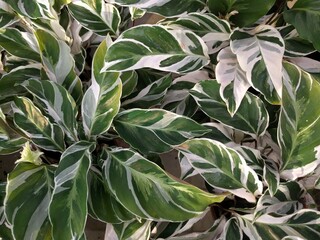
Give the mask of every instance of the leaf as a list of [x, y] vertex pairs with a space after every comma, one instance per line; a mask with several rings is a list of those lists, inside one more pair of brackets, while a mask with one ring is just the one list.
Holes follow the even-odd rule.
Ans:
[[239, 29], [234, 30], [231, 36], [231, 41], [230, 43], [231, 49], [236, 56], [241, 67], [246, 73], [247, 79], [254, 88], [264, 94], [267, 100], [272, 104], [279, 104], [279, 96], [281, 99], [282, 89], [282, 61], [284, 54], [285, 47], [284, 46], [284, 42], [279, 32], [271, 26], [265, 25], [261, 25], [251, 31], [247, 31]]
[[0, 237], [7, 240], [11, 240], [13, 239], [12, 232], [12, 227], [7, 220], [5, 214], [4, 204], [4, 200], [6, 193], [6, 187], [7, 183], [5, 182], [1, 182], [0, 185]]
[[216, 67], [216, 76], [217, 80], [220, 84], [220, 94], [223, 99], [227, 105], [229, 111], [232, 116], [238, 109], [250, 85], [246, 77], [246, 73], [242, 70], [238, 62], [235, 54], [231, 51], [230, 46], [221, 50], [218, 55], [217, 59], [219, 62]]
[[102, 134], [107, 131], [110, 127], [114, 118], [118, 112], [120, 107], [120, 103], [122, 83], [119, 77], [120, 75], [119, 73], [111, 72], [107, 72], [101, 73], [101, 69], [104, 63], [104, 57], [107, 50], [107, 42], [103, 41], [100, 45], [95, 54], [93, 59], [92, 70], [92, 83], [90, 87], [85, 94], [82, 103], [82, 111], [83, 125], [85, 132], [88, 137], [94, 136]]
[[109, 33], [115, 36], [118, 32], [119, 25], [121, 20], [120, 15], [118, 9], [114, 5], [110, 4], [106, 4], [104, 0], [81, 0], [79, 1], [72, 1], [69, 5], [68, 3], [68, 8], [73, 17], [83, 26], [88, 29], [100, 35], [105, 36]]
[[160, 103], [165, 96], [167, 92], [167, 90], [170, 86], [172, 82], [172, 78], [170, 74], [169, 74], [152, 83], [143, 89], [138, 92], [137, 92], [124, 101], [122, 102], [121, 106], [127, 108], [137, 107], [140, 108], [149, 108]]
[[228, 126], [242, 131], [249, 134], [253, 134], [259, 136], [263, 135], [268, 125], [269, 117], [266, 109], [263, 103], [259, 98], [248, 92], [243, 99], [242, 102], [237, 111], [232, 118], [228, 111], [225, 103], [221, 97], [219, 92], [220, 86], [216, 80], [206, 80], [200, 82], [194, 86], [194, 88], [190, 90], [190, 93], [194, 98], [200, 107], [202, 111], [212, 118]]
[[289, 61], [298, 67], [305, 71], [309, 73], [319, 73], [320, 71], [320, 62], [316, 60], [306, 57], [296, 57], [294, 58], [290, 58]]
[[129, 7], [129, 11], [131, 16], [131, 20], [133, 21], [137, 19], [139, 19], [143, 17], [145, 15], [146, 11], [138, 8], [133, 7]]
[[87, 177], [90, 165], [91, 165], [91, 157], [90, 153], [93, 147], [92, 143], [81, 141], [72, 145], [62, 154], [60, 162], [54, 176], [54, 188], [49, 210], [49, 215], [52, 226], [53, 239], [80, 239], [84, 233], [84, 229], [87, 217], [88, 182]]
[[37, 101], [44, 111], [47, 117], [51, 120], [59, 125], [64, 131], [69, 139], [76, 142], [77, 138], [76, 121], [77, 111], [76, 104], [73, 99], [70, 95], [65, 88], [54, 82], [42, 80], [42, 81], [30, 79], [23, 84], [26, 89], [35, 97]]
[[276, 1], [274, 0], [268, 0], [264, 1], [264, 4], [260, 4], [254, 0], [222, 0], [218, 1], [214, 0], [209, 0], [208, 5], [211, 12], [218, 16], [222, 14], [225, 15], [235, 10], [235, 15], [231, 15], [230, 20], [236, 25], [241, 27], [248, 26], [252, 24], [265, 15], [269, 11]]
[[2, 2], [2, 5], [0, 7], [0, 13], [1, 17], [0, 22], [0, 28], [5, 29], [3, 28], [7, 28], [12, 25], [16, 22], [18, 21], [18, 19], [14, 13], [13, 13], [9, 7], [10, 6]]
[[103, 165], [103, 175], [110, 189], [117, 200], [131, 212], [143, 218], [158, 220], [179, 221], [183, 221], [198, 215], [202, 213], [209, 204], [216, 202], [220, 202], [224, 199], [224, 195], [218, 196], [207, 193], [191, 185], [178, 182], [168, 176], [160, 167], [133, 151], [128, 149], [116, 149], [106, 153]]
[[281, 110], [278, 128], [278, 141], [280, 145], [282, 154], [282, 161], [280, 169], [282, 178], [290, 179], [292, 180], [304, 176], [312, 172], [317, 167], [320, 162], [320, 157], [319, 153], [320, 149], [320, 136], [317, 134], [320, 129], [320, 110], [318, 107], [318, 97], [320, 93], [320, 84], [310, 75], [292, 64], [286, 63], [284, 65], [284, 81], [282, 105]]
[[73, 57], [71, 55], [69, 46], [61, 40], [57, 40], [53, 35], [45, 30], [38, 29], [35, 33], [39, 46], [43, 65], [46, 72], [50, 80], [59, 84], [66, 88], [75, 100], [78, 103], [82, 97], [82, 86], [81, 82], [79, 78], [75, 72], [75, 65]]
[[[152, 109], [148, 110], [142, 109], [129, 109], [131, 110], [124, 111], [118, 114], [114, 121], [115, 130], [118, 132], [121, 137], [133, 147], [144, 153], [148, 153], [152, 152], [159, 153], [169, 152], [173, 147], [182, 143], [188, 139], [205, 134], [207, 129], [189, 118], [182, 116], [160, 109]], [[137, 138], [137, 136], [143, 136], [143, 138]]]
[[113, 228], [117, 235], [119, 240], [133, 240], [137, 239], [142, 240], [149, 240], [150, 238], [150, 233], [151, 221], [145, 220], [140, 221], [136, 220], [132, 220], [132, 221], [119, 224], [115, 224], [114, 223]]
[[53, 186], [53, 178], [55, 167], [44, 165], [38, 166], [31, 163], [19, 163], [9, 175], [7, 185], [5, 203], [5, 210], [6, 218], [12, 226], [12, 231], [15, 239], [51, 239], [51, 225], [48, 216], [48, 212]]
[[168, 30], [164, 27], [159, 25], [142, 25], [126, 30], [110, 47], [106, 55], [104, 68], [101, 71], [128, 71], [147, 67], [169, 72], [184, 73], [195, 71], [201, 68], [209, 63], [208, 50], [202, 39], [190, 31], [184, 30]]
[[243, 234], [238, 222], [239, 221], [235, 218], [230, 218], [226, 223], [222, 237], [223, 240], [236, 239], [242, 240], [243, 238]]
[[41, 60], [39, 52], [39, 47], [37, 46], [37, 42], [33, 34], [26, 32], [19, 31], [18, 29], [11, 28], [7, 28], [5, 29], [1, 29], [0, 32], [0, 43], [1, 47], [2, 47], [12, 55], [25, 59], [32, 60], [38, 62], [42, 61]]
[[34, 144], [46, 150], [62, 152], [65, 148], [64, 139], [64, 134], [62, 130], [59, 126], [55, 124], [51, 124], [49, 121], [33, 103], [28, 99], [24, 97], [17, 97], [14, 101], [13, 112], [14, 110], [14, 122], [17, 127], [32, 140]]
[[277, 192], [279, 184], [280, 184], [280, 177], [279, 168], [276, 163], [272, 160], [269, 160], [265, 162], [265, 165], [263, 169], [263, 176], [266, 182], [271, 196], [272, 196]]
[[38, 150], [32, 151], [29, 141], [28, 143], [27, 141], [24, 147], [22, 152], [21, 153], [21, 158], [16, 161], [15, 163], [26, 162], [33, 163], [31, 164], [37, 165], [39, 166], [43, 164], [42, 160], [41, 160], [40, 156], [44, 153]]
[[312, 43], [315, 48], [320, 52], [320, 44], [318, 40], [319, 32], [318, 27], [309, 27], [312, 26], [318, 26], [320, 19], [320, 2], [316, 0], [298, 0], [290, 10], [284, 11], [284, 18], [286, 22], [293, 25], [296, 29], [301, 37], [307, 40]]
[[26, 141], [26, 139], [24, 138], [16, 138], [10, 139], [6, 136], [3, 136], [1, 133], [0, 135], [0, 155], [5, 155], [12, 154], [18, 151], [22, 148]]
[[117, 201], [111, 194], [110, 190], [108, 188], [107, 183], [105, 183], [102, 176], [100, 172], [89, 171], [88, 180], [89, 184], [88, 207], [88, 211], [91, 216], [96, 219], [103, 222], [110, 223], [119, 223], [131, 220], [136, 217], [129, 212], [119, 203]]
[[257, 175], [246, 163], [243, 157], [231, 148], [227, 148], [223, 143], [209, 139], [201, 138], [197, 139], [188, 140], [177, 148], [188, 160], [192, 166], [206, 181], [209, 184], [213, 187], [222, 190], [231, 192], [237, 196], [245, 199], [250, 202], [256, 202], [256, 196], [262, 193], [262, 184]]
[[120, 77], [122, 82], [122, 97], [126, 97], [132, 93], [136, 87], [138, 82], [138, 74], [134, 71], [129, 71], [127, 72], [123, 72]]
[[154, 2], [156, 1], [150, 0], [109, 0], [110, 3], [113, 3], [118, 4], [122, 6], [127, 6], [134, 7], [145, 10], [149, 12], [152, 12], [157, 13], [164, 16], [175, 16], [188, 12], [195, 12], [199, 10], [202, 10], [205, 6], [204, 0], [161, 0]]

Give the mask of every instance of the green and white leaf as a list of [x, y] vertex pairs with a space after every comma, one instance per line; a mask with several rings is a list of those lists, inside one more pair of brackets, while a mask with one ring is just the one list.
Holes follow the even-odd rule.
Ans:
[[1, 1], [0, 6], [0, 13], [1, 17], [0, 22], [0, 28], [6, 28], [12, 25], [19, 20], [7, 3]]
[[120, 77], [122, 82], [122, 98], [129, 96], [135, 89], [137, 85], [138, 81], [138, 74], [135, 72], [137, 71], [130, 71], [126, 72], [123, 72]]
[[243, 99], [242, 102], [237, 111], [232, 117], [228, 111], [225, 103], [221, 97], [219, 91], [220, 87], [219, 83], [215, 80], [206, 80], [198, 83], [190, 90], [190, 94], [192, 95], [200, 107], [202, 111], [212, 118], [220, 122], [229, 127], [240, 130], [246, 133], [255, 135], [260, 136], [264, 134], [269, 122], [269, 117], [266, 109], [264, 104], [261, 99], [252, 94], [248, 92]]
[[87, 176], [91, 162], [91, 155], [90, 153], [93, 149], [93, 143], [81, 141], [72, 145], [62, 154], [60, 162], [54, 176], [54, 188], [49, 210], [49, 215], [52, 226], [53, 239], [80, 239], [84, 233], [84, 230], [87, 217], [88, 184]]
[[285, 49], [284, 42], [279, 32], [274, 27], [267, 25], [260, 25], [260, 26], [250, 31], [246, 31], [242, 29], [235, 29], [231, 35], [231, 41], [230, 43], [231, 49], [236, 56], [241, 67], [246, 73], [247, 79], [254, 88], [264, 94], [267, 100], [271, 103], [279, 103], [279, 96], [281, 99], [282, 89], [282, 61]]
[[238, 109], [242, 101], [245, 96], [247, 91], [250, 86], [250, 84], [247, 79], [246, 74], [242, 69], [239, 64], [236, 55], [232, 52], [230, 46], [221, 50], [216, 58], [219, 62], [216, 67], [216, 78], [220, 85], [220, 94], [223, 99], [227, 105], [229, 111], [232, 116]]
[[69, 5], [68, 3], [68, 8], [73, 17], [83, 26], [88, 29], [100, 35], [105, 36], [109, 33], [115, 36], [118, 32], [118, 30], [121, 19], [118, 9], [114, 5], [106, 3], [104, 0], [73, 0]]
[[55, 168], [56, 167], [44, 165], [38, 166], [31, 163], [19, 163], [9, 175], [7, 184], [5, 202], [4, 201], [6, 218], [12, 226], [12, 232], [16, 240], [17, 239], [28, 239], [32, 240], [51, 239], [51, 232], [52, 228], [48, 216], [48, 210], [51, 198], [53, 185], [53, 179]]
[[13, 239], [12, 232], [12, 228], [11, 224], [7, 221], [5, 214], [4, 204], [4, 200], [6, 193], [6, 187], [7, 183], [5, 182], [1, 182], [0, 185], [0, 237], [3, 237], [1, 238], [11, 240]]
[[148, 108], [157, 105], [162, 101], [165, 96], [167, 92], [167, 90], [170, 86], [172, 82], [172, 78], [170, 74], [169, 74], [165, 76], [147, 86], [143, 89], [136, 93], [130, 96], [129, 97], [129, 98], [122, 102], [121, 106], [125, 108], [130, 108], [134, 107], [141, 108]]
[[[115, 129], [122, 138], [133, 147], [144, 153], [148, 153], [152, 152], [157, 153], [162, 153], [170, 151], [173, 147], [182, 143], [191, 138], [200, 136], [209, 131], [207, 129], [191, 119], [174, 113], [159, 109], [129, 109], [131, 110], [124, 111], [118, 114], [114, 121], [114, 125]], [[137, 138], [137, 136], [143, 136], [143, 138]]]
[[209, 63], [208, 49], [203, 40], [192, 32], [187, 30], [171, 30], [159, 25], [143, 25], [131, 28], [123, 32], [120, 36], [110, 47], [107, 52], [105, 61], [106, 61], [103, 71], [126, 71], [149, 67], [163, 71], [179, 73], [185, 73], [198, 70]]
[[210, 185], [215, 188], [230, 192], [241, 198], [243, 198], [250, 202], [255, 202], [256, 200], [255, 196], [262, 194], [262, 184], [254, 170], [249, 167], [243, 157], [234, 150], [217, 141], [209, 139], [201, 138], [199, 139], [195, 139], [189, 140], [177, 148], [188, 160], [192, 166], [206, 181]]
[[15, 124], [18, 128], [21, 131], [32, 140], [34, 144], [46, 150], [62, 152], [65, 148], [64, 137], [64, 133], [58, 125], [50, 123], [49, 119], [45, 117], [37, 107], [28, 98], [22, 97], [17, 97], [14, 101], [13, 109], [14, 113], [13, 117]]
[[120, 101], [122, 89], [122, 83], [120, 79], [120, 73], [114, 72], [100, 72], [104, 64], [104, 57], [108, 48], [107, 41], [103, 41], [100, 45], [96, 51], [93, 59], [92, 68], [92, 82], [90, 88], [86, 92], [83, 99], [82, 104], [82, 114], [84, 131], [88, 137], [99, 135], [105, 133], [110, 127], [114, 118], [118, 112], [120, 108]]
[[73, 141], [77, 141], [77, 130], [76, 123], [77, 109], [76, 104], [71, 96], [64, 87], [54, 82], [44, 80], [40, 81], [31, 79], [23, 83], [24, 87], [33, 95], [49, 119], [59, 125], [64, 131], [69, 139]]
[[316, 60], [306, 57], [296, 57], [294, 58], [290, 58], [289, 61], [300, 68], [309, 73], [320, 73], [320, 62]]
[[21, 137], [22, 138], [13, 138], [11, 139], [4, 135], [0, 133], [0, 155], [5, 155], [12, 154], [21, 150], [26, 141], [26, 139]]
[[6, 28], [0, 30], [0, 46], [4, 48], [10, 54], [24, 59], [31, 60], [38, 62], [40, 62], [41, 58], [39, 52], [39, 48], [37, 44], [37, 42], [33, 34], [26, 32], [19, 31], [18, 29], [12, 28]]
[[280, 145], [282, 154], [282, 161], [280, 169], [282, 178], [290, 179], [292, 180], [304, 176], [312, 172], [320, 163], [320, 157], [319, 153], [320, 149], [320, 137], [317, 133], [320, 129], [320, 110], [318, 107], [318, 97], [320, 93], [320, 84], [309, 74], [292, 64], [286, 63], [284, 65], [284, 81], [282, 105], [278, 129], [278, 141]]
[[136, 240], [134, 239], [145, 240], [149, 240], [150, 238], [150, 233], [151, 221], [145, 220], [141, 220], [139, 221], [135, 219], [129, 222], [127, 222], [119, 224], [107, 225], [105, 236], [106, 239], [130, 240]]
[[164, 16], [175, 16], [183, 14], [189, 12], [196, 12], [196, 11], [204, 9], [205, 5], [205, 1], [201, 0], [110, 0], [107, 2], [118, 4], [122, 6], [134, 7], [145, 10], [148, 12], [152, 12], [157, 13]]
[[183, 221], [196, 216], [202, 213], [209, 204], [216, 202], [220, 202], [224, 199], [225, 195], [213, 195], [205, 192], [191, 185], [178, 182], [167, 175], [160, 167], [133, 151], [128, 149], [117, 149], [107, 152], [108, 155], [103, 164], [103, 174], [110, 189], [118, 201], [131, 212], [143, 218], [156, 220], [179, 221]]
[[143, 17], [145, 15], [146, 11], [135, 7], [129, 7], [129, 11], [131, 16], [131, 20], [133, 21], [137, 19], [139, 19]]
[[265, 160], [265, 165], [263, 169], [263, 177], [267, 184], [270, 195], [273, 196], [277, 192], [279, 184], [280, 184], [280, 177], [279, 168], [275, 161], [274, 161], [270, 159], [266, 159], [268, 160]]
[[66, 88], [75, 100], [78, 103], [82, 97], [82, 86], [81, 82], [79, 78], [75, 72], [75, 65], [74, 60], [70, 52], [70, 48], [64, 41], [56, 39], [53, 35], [45, 30], [38, 29], [35, 33], [40, 49], [41, 56], [44, 69], [46, 73], [50, 80], [59, 84]]

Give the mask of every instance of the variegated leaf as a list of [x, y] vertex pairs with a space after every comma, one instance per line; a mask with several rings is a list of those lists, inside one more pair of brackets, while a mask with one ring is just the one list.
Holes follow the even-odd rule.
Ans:
[[26, 32], [19, 31], [18, 29], [12, 28], [7, 28], [5, 29], [1, 29], [0, 32], [0, 46], [2, 47], [8, 52], [12, 55], [25, 59], [35, 61], [40, 63], [41, 59], [39, 52], [39, 48], [37, 44], [37, 42], [33, 34]]
[[118, 112], [120, 107], [120, 102], [122, 86], [122, 83], [119, 77], [121, 74], [114, 72], [105, 72], [101, 73], [101, 70], [104, 64], [104, 57], [108, 47], [107, 45], [107, 41], [103, 41], [100, 45], [96, 51], [93, 59], [92, 68], [92, 83], [90, 87], [85, 94], [82, 103], [82, 114], [84, 131], [88, 137], [94, 136], [105, 133], [110, 127], [112, 123], [113, 119]]
[[26, 140], [25, 138], [10, 138], [2, 134], [0, 130], [0, 155], [6, 155], [11, 154], [17, 152], [22, 149], [23, 145], [25, 144]]
[[123, 72], [120, 77], [122, 82], [122, 98], [125, 97], [126, 97], [132, 93], [135, 89], [137, 85], [138, 81], [138, 74], [135, 72], [137, 71], [130, 71], [126, 72]]
[[310, 75], [293, 64], [285, 63], [284, 66], [284, 78], [283, 97], [279, 123], [278, 128], [278, 141], [280, 145], [282, 154], [282, 161], [280, 169], [282, 177], [288, 179], [295, 179], [306, 175], [312, 172], [320, 163], [320, 136], [317, 131], [320, 131], [320, 110], [318, 107], [318, 97], [320, 93], [320, 84]]
[[279, 96], [281, 99], [282, 89], [282, 61], [285, 49], [283, 40], [279, 32], [271, 26], [266, 25], [262, 25], [250, 31], [239, 29], [234, 30], [231, 36], [231, 41], [230, 45], [232, 50], [237, 56], [238, 61], [241, 67], [246, 73], [247, 79], [253, 87], [264, 94], [266, 98], [270, 103], [277, 104], [279, 103]]
[[64, 41], [56, 39], [53, 35], [45, 30], [38, 29], [35, 33], [39, 44], [42, 61], [45, 70], [50, 80], [59, 84], [65, 87], [75, 100], [77, 102], [81, 101], [82, 95], [82, 86], [81, 82], [79, 78], [75, 72], [75, 65], [74, 60], [70, 53], [70, 48]]
[[229, 23], [225, 20], [223, 20], [212, 14], [208, 13], [190, 13], [190, 14], [182, 16], [178, 18], [173, 20], [169, 20], [161, 22], [175, 29], [187, 29], [192, 31], [198, 35], [202, 37], [209, 49], [209, 54], [213, 54], [219, 51], [220, 49], [229, 44], [228, 42], [231, 32]]
[[69, 5], [68, 3], [68, 8], [73, 17], [83, 26], [88, 29], [100, 35], [105, 36], [109, 33], [115, 36], [118, 32], [119, 25], [121, 20], [120, 15], [118, 9], [114, 5], [105, 3], [105, 0], [73, 0]]
[[11, 224], [7, 221], [5, 214], [4, 204], [4, 200], [6, 193], [6, 187], [7, 183], [5, 182], [1, 182], [0, 185], [0, 237], [7, 240], [11, 240], [13, 239], [12, 232], [12, 228]]
[[305, 57], [296, 57], [294, 58], [290, 58], [289, 61], [305, 71], [309, 73], [320, 73], [320, 62], [311, 58]]
[[19, 163], [9, 175], [6, 192], [5, 205], [5, 211], [7, 220], [12, 224], [12, 231], [15, 239], [27, 239], [34, 240], [51, 239], [51, 232], [52, 228], [48, 216], [48, 210], [51, 198], [53, 185], [53, 179], [55, 167], [51, 166], [43, 165], [38, 166], [31, 163]]
[[167, 75], [152, 83], [143, 89], [136, 93], [130, 96], [129, 97], [129, 98], [122, 102], [121, 106], [125, 108], [130, 108], [134, 107], [143, 108], [147, 108], [151, 107], [160, 103], [166, 94], [167, 90], [170, 86], [172, 82], [172, 78], [171, 75]]
[[94, 144], [82, 141], [72, 145], [62, 154], [60, 162], [54, 176], [54, 188], [49, 210], [49, 215], [52, 226], [53, 239], [80, 239], [84, 233], [84, 229], [87, 217], [88, 184], [87, 176], [91, 162], [91, 153]]
[[216, 76], [217, 80], [220, 84], [220, 94], [223, 99], [227, 105], [229, 111], [232, 116], [238, 109], [242, 101], [245, 96], [247, 91], [250, 86], [250, 84], [247, 79], [246, 74], [241, 68], [238, 62], [237, 56], [232, 52], [230, 46], [220, 51], [217, 58], [219, 62], [216, 67]]
[[230, 192], [250, 202], [256, 202], [256, 196], [262, 193], [262, 184], [257, 175], [247, 164], [242, 156], [232, 149], [227, 147], [221, 143], [210, 139], [202, 138], [198, 139], [189, 140], [177, 148], [188, 160], [195, 170], [212, 186], [219, 189]]
[[[136, 220], [132, 220], [132, 221], [119, 224], [115, 224], [113, 225], [113, 229], [115, 232], [118, 238], [118, 240], [137, 240], [135, 239], [144, 240], [149, 240], [150, 238], [150, 233], [151, 221], [147, 220], [139, 220], [141, 221]], [[104, 236], [108, 239], [108, 234]]]
[[[169, 152], [173, 147], [182, 143], [188, 139], [205, 134], [208, 130], [204, 127], [189, 118], [182, 116], [160, 109], [129, 109], [131, 110], [124, 111], [118, 114], [114, 121], [115, 130], [118, 132], [121, 137], [133, 147], [144, 153], [148, 153], [152, 152], [159, 153]], [[143, 136], [143, 138], [137, 138], [137, 136]]]
[[221, 239], [224, 240], [234, 239], [241, 240], [243, 239], [243, 233], [239, 225], [237, 218], [230, 218], [226, 223], [224, 227], [224, 230]]
[[64, 134], [62, 130], [58, 125], [50, 123], [49, 119], [45, 117], [37, 107], [28, 98], [22, 97], [17, 97], [14, 101], [13, 112], [14, 110], [14, 122], [17, 127], [32, 140], [34, 144], [35, 144], [41, 148], [52, 151], [57, 151], [62, 152], [65, 148], [64, 138]]
[[133, 21], [137, 19], [141, 18], [145, 15], [146, 11], [135, 7], [129, 7], [129, 11], [131, 16], [131, 20]]
[[151, 12], [157, 13], [164, 16], [175, 16], [188, 12], [197, 12], [195, 11], [204, 9], [205, 5], [205, 1], [203, 0], [110, 0], [107, 2], [118, 4], [122, 6], [128, 6], [146, 10], [146, 11]]
[[116, 149], [106, 153], [103, 166], [103, 174], [109, 187], [113, 194], [120, 203], [131, 212], [143, 218], [158, 220], [179, 221], [183, 221], [198, 215], [202, 213], [209, 204], [216, 202], [220, 202], [224, 199], [225, 195], [213, 195], [205, 192], [191, 185], [178, 182], [168, 176], [160, 167], [133, 151], [128, 149]]
[[205, 113], [210, 117], [228, 126], [242, 131], [247, 133], [252, 134], [259, 136], [264, 134], [269, 122], [269, 117], [266, 109], [264, 104], [261, 99], [252, 94], [248, 92], [243, 99], [241, 104], [236, 112], [232, 118], [228, 111], [225, 103], [221, 97], [219, 91], [220, 87], [219, 83], [215, 80], [206, 80], [198, 83], [194, 87], [190, 92], [204, 113]]
[[12, 25], [19, 20], [7, 3], [5, 3], [2, 1], [0, 5], [0, 13], [1, 17], [0, 22], [0, 28], [6, 28]]
[[76, 122], [77, 110], [76, 105], [73, 99], [66, 89], [60, 85], [54, 82], [42, 80], [42, 81], [30, 79], [22, 84], [37, 100], [37, 101], [49, 119], [57, 124], [63, 129], [67, 136], [71, 141], [77, 141], [78, 137], [77, 138]]
[[184, 73], [195, 71], [201, 68], [209, 63], [208, 49], [202, 39], [190, 31], [184, 30], [171, 30], [159, 25], [143, 25], [127, 29], [110, 47], [106, 55], [104, 71], [125, 71], [143, 68], [147, 67], [169, 72]]
[[91, 216], [96, 219], [100, 221], [108, 223], [117, 224], [124, 222], [129, 221], [136, 217], [128, 211], [112, 196], [110, 191], [100, 172], [94, 171], [89, 171], [88, 180], [89, 184], [88, 205], [88, 211]]
[[277, 192], [279, 184], [280, 184], [280, 177], [279, 168], [275, 161], [274, 161], [270, 159], [266, 159], [268, 160], [265, 160], [265, 165], [263, 169], [263, 177], [267, 184], [270, 195], [273, 196]]

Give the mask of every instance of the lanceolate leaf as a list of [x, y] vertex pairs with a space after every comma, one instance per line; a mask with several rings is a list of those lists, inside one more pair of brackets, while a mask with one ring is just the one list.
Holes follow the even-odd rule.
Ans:
[[19, 163], [13, 171], [9, 174], [6, 192], [5, 205], [5, 211], [7, 219], [12, 225], [15, 239], [32, 239], [36, 240], [47, 239], [51, 239], [51, 225], [48, 216], [48, 210], [51, 198], [53, 185], [54, 167], [42, 165], [38, 166], [31, 163]]
[[318, 106], [318, 97], [320, 93], [320, 84], [310, 75], [292, 64], [286, 63], [284, 73], [284, 84], [282, 105], [278, 129], [278, 140], [280, 144], [282, 155], [281, 173], [282, 177], [289, 179], [295, 179], [306, 175], [312, 172], [317, 167], [320, 162], [320, 137], [318, 133], [320, 129], [320, 110]]
[[12, 227], [7, 220], [5, 214], [4, 204], [4, 200], [6, 193], [6, 187], [7, 183], [5, 182], [1, 182], [0, 185], [0, 237], [4, 239], [12, 240], [13, 238], [11, 229]]
[[62, 130], [59, 126], [55, 124], [51, 124], [49, 121], [33, 103], [28, 99], [23, 97], [19, 97], [14, 100], [15, 105], [13, 106], [14, 114], [14, 122], [17, 127], [23, 132], [38, 146], [44, 149], [52, 151], [62, 151], [65, 149], [64, 140], [64, 134]]
[[201, 68], [209, 63], [208, 50], [202, 39], [190, 31], [184, 30], [168, 30], [164, 27], [159, 25], [144, 25], [140, 26], [134, 27], [124, 32], [109, 48], [105, 60], [106, 62], [103, 70], [121, 71], [125, 71], [143, 68], [147, 67], [164, 71], [180, 73], [185, 73], [195, 71]]
[[[188, 139], [205, 134], [208, 130], [204, 127], [189, 118], [182, 116], [163, 110], [152, 109], [148, 110], [140, 109], [132, 109], [119, 113], [115, 120], [114, 125], [116, 130], [122, 138], [132, 146], [144, 153], [148, 153], [152, 152], [161, 153], [166, 152], [171, 150], [173, 146], [179, 145]], [[143, 138], [139, 138], [136, 136], [143, 136]]]
[[133, 213], [143, 218], [158, 220], [181, 221], [188, 219], [201, 214], [209, 204], [222, 201], [224, 196], [211, 195], [193, 186], [175, 181], [171, 178], [159, 167], [132, 150], [116, 149], [108, 153], [103, 165], [103, 173], [111, 191], [120, 203]]
[[137, 75], [136, 71], [129, 71], [127, 72], [123, 72], [120, 77], [122, 82], [122, 98], [125, 97], [126, 97], [132, 93], [137, 85], [138, 81], [138, 73]]
[[0, 28], [5, 28], [9, 26], [18, 21], [18, 19], [16, 15], [9, 9], [9, 5], [4, 5], [3, 3], [0, 7], [0, 13], [1, 17], [0, 22]]
[[279, 103], [279, 97], [281, 97], [282, 91], [282, 60], [285, 48], [284, 46], [284, 42], [279, 32], [271, 26], [266, 25], [262, 25], [251, 31], [247, 31], [239, 29], [234, 30], [231, 36], [231, 43], [230, 45], [232, 50], [237, 56], [238, 61], [241, 67], [246, 73], [248, 80], [255, 89], [262, 92], [270, 103]]
[[22, 58], [32, 60], [39, 62], [41, 61], [40, 55], [39, 52], [39, 47], [37, 46], [37, 42], [33, 34], [26, 32], [22, 32], [16, 29], [12, 28], [8, 28], [4, 29], [0, 29], [0, 45], [7, 51], [12, 55]]
[[201, 0], [157, 0], [159, 1], [151, 0], [112, 0], [108, 1], [111, 3], [115, 3], [124, 6], [128, 6], [135, 7], [141, 9], [147, 10], [149, 12], [153, 12], [166, 16], [174, 16], [188, 12], [195, 12], [198, 10], [202, 10], [205, 6], [205, 1]]
[[246, 77], [246, 73], [242, 70], [238, 62], [236, 55], [231, 51], [230, 46], [220, 51], [217, 58], [219, 62], [216, 68], [216, 76], [217, 80], [221, 85], [220, 90], [220, 94], [223, 99], [226, 103], [229, 111], [232, 115], [237, 111], [250, 85]]
[[5, 155], [14, 153], [22, 149], [22, 146], [25, 144], [26, 140], [25, 138], [13, 138], [11, 139], [4, 135], [0, 133], [0, 155]]
[[107, 50], [107, 42], [103, 41], [100, 45], [96, 52], [94, 56], [92, 67], [92, 85], [87, 91], [82, 102], [82, 110], [83, 124], [85, 132], [88, 137], [98, 135], [103, 133], [107, 131], [110, 127], [114, 117], [118, 113], [120, 106], [121, 91], [122, 87], [122, 83], [119, 77], [120, 74], [115, 72], [108, 72], [100, 73], [104, 63], [104, 57]]
[[70, 49], [68, 45], [64, 42], [62, 40], [58, 40], [52, 35], [48, 32], [44, 30], [38, 29], [35, 34], [37, 38], [40, 49], [41, 56], [45, 71], [51, 81], [55, 82], [65, 87], [75, 100], [77, 102], [81, 99], [82, 95], [82, 85], [80, 80], [76, 74], [74, 69], [75, 65], [73, 58], [70, 53]]
[[93, 144], [88, 142], [81, 141], [72, 145], [62, 154], [60, 162], [54, 176], [54, 187], [52, 199], [50, 204], [49, 213], [50, 220], [53, 228], [53, 239], [80, 239], [84, 233], [84, 229], [86, 221], [87, 215], [88, 183], [87, 176], [91, 162], [91, 156], [90, 152], [92, 151]]
[[232, 117], [228, 111], [225, 103], [221, 97], [219, 92], [220, 86], [216, 80], [206, 80], [198, 83], [190, 92], [202, 110], [210, 117], [228, 126], [233, 128], [238, 129], [247, 133], [254, 134], [258, 136], [263, 135], [268, 125], [269, 117], [264, 105], [262, 101], [257, 97], [250, 93], [247, 93], [243, 99], [242, 102], [234, 116]]
[[50, 81], [42, 81], [30, 79], [23, 84], [30, 93], [34, 95], [37, 100], [49, 119], [58, 124], [64, 131], [70, 140], [77, 141], [76, 121], [77, 111], [76, 105], [71, 95], [67, 92], [65, 88], [54, 82]]
[[119, 240], [127, 240], [131, 239], [148, 240], [150, 239], [150, 233], [151, 221], [147, 220], [138, 221], [136, 219], [129, 222], [127, 222], [119, 224], [115, 224], [114, 223], [113, 228], [117, 235]]
[[203, 138], [197, 139], [189, 140], [177, 148], [188, 160], [195, 170], [212, 186], [219, 189], [230, 192], [250, 202], [256, 202], [255, 196], [256, 196], [262, 193], [262, 184], [257, 175], [246, 163], [242, 156], [232, 149], [227, 147], [219, 142], [208, 139]]
[[82, 25], [86, 28], [93, 31], [98, 34], [105, 36], [109, 33], [117, 34], [120, 21], [120, 15], [118, 9], [114, 5], [110, 4], [106, 4], [104, 0], [81, 0], [79, 1], [72, 1], [68, 6], [68, 8], [73, 17]]
[[285, 21], [291, 24], [296, 28], [298, 32], [301, 37], [308, 40], [313, 43], [314, 47], [320, 52], [320, 44], [318, 40], [319, 32], [318, 27], [309, 27], [312, 26], [318, 26], [320, 19], [320, 2], [316, 0], [298, 0], [291, 9], [284, 12], [284, 17]]

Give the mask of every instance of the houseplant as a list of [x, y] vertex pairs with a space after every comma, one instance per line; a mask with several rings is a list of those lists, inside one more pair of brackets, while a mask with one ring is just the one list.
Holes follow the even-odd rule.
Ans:
[[[15, 167], [1, 187], [1, 234], [4, 239], [85, 239], [84, 229], [88, 215], [107, 224], [106, 238], [133, 239], [317, 239], [320, 234], [320, 217], [315, 196], [320, 185], [319, 175], [320, 111], [318, 104], [320, 63], [314, 59], [320, 48], [318, 39], [320, 16], [320, 0], [281, 1], [267, 0], [262, 4], [258, 1], [176, 0], [157, 1], [97, 0], [58, 0], [24, 1], [0, 0], [2, 63], [0, 85], [0, 151], [2, 155], [21, 152]], [[161, 155], [170, 151], [176, 155], [180, 168], [180, 179], [169, 174], [170, 170], [161, 164]], [[155, 24], [135, 25], [136, 20], [150, 13], [161, 15], [163, 20]], [[192, 227], [199, 222], [207, 221], [209, 215], [214, 222], [206, 230], [194, 232]], [[195, 175], [205, 184], [197, 186], [186, 183]]]

